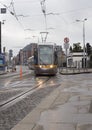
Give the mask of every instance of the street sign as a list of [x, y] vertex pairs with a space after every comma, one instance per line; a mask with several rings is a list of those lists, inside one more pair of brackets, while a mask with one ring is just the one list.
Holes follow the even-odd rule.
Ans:
[[64, 43], [64, 49], [69, 49], [69, 43], [65, 44], [67, 43]]
[[1, 9], [1, 14], [5, 14], [6, 12], [6, 8], [1, 8], [0, 11]]
[[64, 48], [67, 49], [69, 48], [69, 39], [70, 38], [66, 37], [64, 39]]
[[67, 37], [64, 38], [64, 43], [69, 43], [69, 38]]

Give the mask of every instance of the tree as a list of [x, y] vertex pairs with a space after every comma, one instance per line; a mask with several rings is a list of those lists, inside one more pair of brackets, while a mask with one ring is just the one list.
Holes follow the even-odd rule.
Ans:
[[69, 49], [70, 49], [70, 52], [74, 51], [73, 50], [71, 45]]
[[82, 46], [81, 48], [79, 41], [78, 43], [74, 43], [73, 46], [73, 52], [83, 52]]
[[90, 54], [91, 56], [92, 50], [91, 48], [92, 48], [90, 44], [88, 42], [86, 45], [86, 51], [89, 57]]

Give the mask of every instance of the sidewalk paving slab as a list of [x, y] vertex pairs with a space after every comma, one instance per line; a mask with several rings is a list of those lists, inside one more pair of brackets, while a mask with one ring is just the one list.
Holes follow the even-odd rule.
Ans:
[[75, 69], [71, 68], [66, 68], [68, 69], [65, 68], [59, 71], [59, 73], [63, 75], [70, 75], [79, 74], [83, 74], [92, 73], [92, 69], [88, 69], [90, 68], [83, 70], [85, 69], [77, 69], [73, 68]]
[[36, 125], [37, 122], [39, 121], [41, 113], [46, 110], [50, 108], [53, 102], [55, 102], [56, 99], [60, 93], [58, 88], [56, 89], [48, 96], [44, 99], [43, 100], [35, 109], [31, 112], [21, 121], [16, 125], [15, 126], [15, 127], [10, 130], [37, 130], [35, 129], [40, 130], [42, 129], [38, 129]]

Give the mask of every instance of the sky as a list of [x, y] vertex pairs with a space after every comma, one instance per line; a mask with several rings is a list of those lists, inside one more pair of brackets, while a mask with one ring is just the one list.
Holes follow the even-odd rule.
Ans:
[[[41, 41], [41, 36], [40, 32], [48, 32], [47, 42], [54, 42], [57, 44], [64, 46], [64, 38], [67, 37], [69, 38], [69, 45], [72, 46], [74, 42], [75, 43], [76, 43], [80, 42], [82, 47], [83, 45], [83, 22], [85, 18], [88, 19], [84, 22], [85, 24], [85, 45], [88, 41], [92, 46], [92, 0], [43, 0], [0, 0], [0, 7], [2, 8], [6, 6], [7, 10], [6, 14], [0, 14], [0, 19], [1, 23], [4, 19], [5, 20], [3, 25], [2, 23], [2, 48], [6, 46], [6, 51], [8, 51], [12, 48], [14, 55], [17, 55], [20, 49], [31, 43]], [[44, 14], [42, 10], [44, 7], [46, 15], [44, 17]], [[41, 6], [42, 1], [44, 1], [44, 6]], [[79, 22], [75, 21], [77, 20], [81, 20]]]

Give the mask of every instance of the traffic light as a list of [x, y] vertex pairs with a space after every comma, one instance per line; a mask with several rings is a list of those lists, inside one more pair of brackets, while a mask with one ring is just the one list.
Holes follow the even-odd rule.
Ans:
[[91, 46], [88, 42], [86, 45], [87, 51], [86, 49], [88, 56], [90, 55], [92, 50], [91, 51]]

